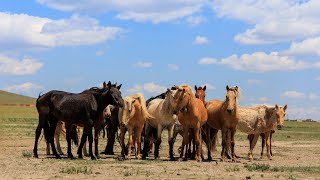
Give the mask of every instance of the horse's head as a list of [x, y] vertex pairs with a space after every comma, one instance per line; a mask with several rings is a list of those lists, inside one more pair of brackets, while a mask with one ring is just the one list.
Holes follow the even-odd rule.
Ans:
[[227, 109], [226, 109], [229, 114], [232, 114], [235, 110], [237, 106], [237, 99], [240, 95], [240, 91], [238, 87], [239, 86], [232, 87], [226, 86], [227, 93], [226, 94], [226, 100], [225, 100], [227, 104]]
[[120, 125], [126, 125], [131, 118], [133, 117], [135, 113], [135, 109], [134, 104], [136, 101], [136, 99], [129, 97], [125, 97], [124, 100], [124, 105], [123, 107], [119, 109], [118, 117], [120, 122]]
[[[171, 89], [167, 89], [166, 94], [165, 100], [166, 99], [168, 99], [168, 101], [170, 105], [170, 108], [171, 106], [174, 110], [176, 107], [179, 99], [178, 94], [178, 89], [175, 88], [177, 87], [172, 87]], [[175, 112], [174, 114], [176, 114]]]
[[180, 86], [176, 86], [177, 91], [178, 89], [176, 96], [177, 94], [177, 105], [175, 109], [174, 108], [174, 113], [176, 114], [181, 110], [185, 109], [189, 102], [190, 102], [190, 98], [194, 97], [193, 96], [193, 93], [191, 89], [188, 85], [184, 84]]
[[287, 105], [284, 106], [284, 107], [276, 105], [275, 107], [277, 119], [277, 128], [278, 130], [282, 129], [282, 128], [284, 124], [284, 120], [286, 113]]
[[121, 95], [120, 89], [122, 84], [121, 84], [118, 86], [115, 85], [117, 84], [112, 85], [110, 81], [109, 81], [106, 87], [108, 88], [108, 91], [106, 91], [106, 95], [109, 96], [110, 104], [116, 106], [122, 107], [124, 106], [124, 102]]
[[111, 116], [111, 110], [109, 105], [105, 108], [104, 113], [104, 117], [106, 118], [110, 118]]
[[200, 87], [195, 86], [195, 92], [196, 90], [195, 97], [199, 99], [205, 104], [205, 100], [206, 92], [205, 94], [206, 87], [205, 85], [202, 89], [201, 85]]

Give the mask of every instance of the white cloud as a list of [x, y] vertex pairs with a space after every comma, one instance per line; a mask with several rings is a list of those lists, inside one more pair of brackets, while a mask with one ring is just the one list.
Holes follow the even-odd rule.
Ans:
[[211, 65], [212, 64], [217, 64], [224, 65], [236, 70], [237, 70], [262, 73], [263, 72], [274, 71], [289, 71], [300, 70], [310, 68], [313, 66], [307, 62], [294, 60], [287, 56], [280, 56], [277, 52], [273, 52], [269, 54], [267, 54], [263, 52], [256, 52], [252, 54], [244, 54], [239, 57], [236, 55], [232, 55], [219, 61], [212, 61]]
[[263, 102], [267, 102], [269, 99], [266, 97], [260, 97], [259, 100]]
[[316, 100], [320, 99], [320, 96], [318, 94], [314, 93], [312, 93], [312, 92], [308, 94], [296, 91], [286, 91], [281, 95], [284, 97], [298, 99]]
[[150, 62], [144, 62], [140, 61], [136, 63], [132, 66], [139, 68], [148, 68], [152, 67], [152, 63]]
[[179, 66], [175, 64], [168, 64], [168, 67], [169, 69], [174, 71], [179, 70]]
[[201, 45], [208, 44], [209, 41], [208, 41], [207, 37], [201, 36], [196, 36], [196, 37], [193, 42], [193, 43], [197, 45]]
[[167, 88], [163, 86], [157, 84], [153, 82], [148, 82], [150, 83], [141, 84], [143, 85], [139, 84], [135, 84], [131, 89], [130, 87], [127, 91], [127, 93], [132, 94], [140, 92], [141, 93], [145, 93], [143, 92], [149, 93], [153, 95], [155, 94], [159, 94], [165, 92]]
[[291, 98], [295, 98], [302, 99], [306, 97], [307, 96], [303, 93], [295, 91], [286, 91], [281, 95], [284, 97]]
[[236, 35], [234, 39], [238, 42], [246, 44], [258, 44], [282, 42], [317, 36], [320, 35], [320, 22], [319, 15], [320, 1], [316, 0], [300, 1], [292, 1], [288, 0], [282, 1], [272, 1], [258, 0], [254, 1], [242, 0], [216, 0], [212, 3], [212, 7], [218, 16], [243, 21], [252, 25], [252, 28], [248, 29], [244, 32]]
[[192, 25], [193, 26], [195, 26], [203, 23], [207, 21], [205, 17], [203, 16], [188, 16], [190, 17], [186, 18], [186, 21]]
[[206, 86], [206, 91], [211, 91], [216, 89], [215, 86], [212, 85], [208, 83], [204, 84], [203, 83], [202, 87]]
[[101, 26], [97, 20], [89, 17], [81, 17], [77, 15], [74, 15], [68, 19], [53, 20], [48, 18], [44, 18], [23, 14], [13, 14], [0, 12], [0, 17], [1, 21], [0, 26], [0, 49], [15, 49], [22, 48], [20, 49], [45, 48], [50, 48], [58, 46], [92, 45], [114, 39], [122, 30], [121, 28], [113, 27]]
[[201, 59], [198, 61], [198, 64], [213, 64], [217, 63], [217, 60], [213, 58], [206, 57]]
[[315, 78], [315, 80], [320, 81], [320, 76], [319, 76]]
[[295, 42], [291, 44], [290, 48], [287, 50], [283, 52], [287, 54], [291, 54], [298, 55], [296, 54], [307, 55], [315, 55], [320, 56], [320, 37], [315, 37], [317, 38], [309, 38], [298, 43]]
[[248, 84], [254, 85], [261, 84], [261, 80], [253, 79], [249, 79], [247, 80]]
[[5, 91], [14, 92], [12, 93], [28, 94], [33, 93], [35, 91], [43, 90], [44, 88], [44, 87], [39, 85], [28, 82], [22, 84], [9, 86], [4, 88]]
[[137, 21], [138, 22], [149, 22], [156, 23], [172, 21], [179, 19], [188, 17], [200, 11], [202, 6], [206, 3], [207, 0], [183, 0], [171, 1], [167, 0], [159, 1], [142, 0], [136, 1], [110, 1], [100, 0], [90, 1], [86, 0], [78, 1], [61, 0], [57, 1], [51, 0], [38, 0], [39, 3], [46, 6], [63, 11], [78, 12], [100, 13], [107, 12], [117, 12], [116, 17], [120, 19]]
[[308, 118], [315, 120], [320, 120], [320, 107], [290, 107], [290, 104], [287, 109], [287, 118], [292, 119], [310, 119]]
[[30, 75], [35, 74], [38, 70], [42, 68], [43, 64], [36, 60], [29, 58], [25, 58], [21, 60], [19, 60], [13, 59], [3, 55], [0, 55], [0, 74], [3, 75]]

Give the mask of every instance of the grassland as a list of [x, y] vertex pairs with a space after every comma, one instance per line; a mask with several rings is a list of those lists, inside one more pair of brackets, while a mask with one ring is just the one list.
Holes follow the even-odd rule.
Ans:
[[18, 104], [16, 105], [25, 104], [35, 104], [36, 99], [31, 97], [20, 95], [13, 93], [8, 92], [0, 90], [0, 105], [3, 104]]
[[[0, 179], [69, 179], [73, 178], [78, 179], [146, 179], [217, 179], [315, 179], [320, 176], [320, 123], [314, 122], [285, 122], [285, 127], [281, 130], [276, 131], [273, 137], [273, 148], [274, 156], [272, 161], [258, 159], [261, 150], [258, 144], [254, 151], [255, 162], [250, 162], [245, 158], [248, 151], [247, 135], [238, 131], [236, 135], [236, 152], [240, 157], [238, 163], [224, 162], [219, 161], [219, 153], [214, 154], [214, 161], [198, 163], [194, 161], [182, 162], [173, 162], [167, 161], [168, 148], [167, 137], [167, 133], [163, 133], [164, 136], [162, 141], [160, 155], [162, 158], [159, 162], [152, 159], [143, 161], [134, 159], [125, 161], [118, 161], [116, 157], [120, 154], [120, 148], [117, 142], [115, 146], [115, 150], [116, 156], [102, 156], [102, 160], [92, 161], [87, 158], [83, 160], [71, 160], [64, 158], [57, 160], [45, 155], [45, 144], [42, 139], [39, 143], [39, 159], [32, 158], [32, 151], [34, 140], [34, 132], [38, 122], [36, 107], [8, 106], [0, 106], [0, 152], [0, 165], [3, 169], [0, 173]], [[104, 150], [106, 140], [102, 139], [99, 145], [100, 151]], [[181, 137], [179, 136], [174, 148], [175, 153], [181, 143]], [[63, 151], [66, 152], [66, 141], [62, 138]], [[219, 152], [222, 147], [218, 147]], [[75, 155], [76, 148], [73, 149]]]

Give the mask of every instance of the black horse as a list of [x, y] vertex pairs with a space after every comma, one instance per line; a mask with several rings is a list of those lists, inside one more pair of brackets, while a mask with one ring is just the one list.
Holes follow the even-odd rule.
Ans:
[[92, 141], [93, 143], [92, 129], [99, 120], [99, 118], [106, 106], [110, 104], [122, 107], [124, 103], [119, 90], [121, 86], [113, 87], [109, 81], [106, 88], [92, 88], [81, 93], [71, 93], [60, 91], [51, 91], [43, 95], [38, 97], [36, 106], [39, 114], [39, 123], [37, 128], [34, 149], [34, 157], [38, 157], [37, 150], [37, 143], [43, 127], [44, 129], [46, 139], [51, 145], [53, 154], [58, 158], [60, 157], [57, 153], [55, 147], [53, 140], [54, 140], [54, 133], [57, 121], [60, 120], [64, 121], [66, 125], [66, 135], [68, 146], [68, 158], [74, 158], [71, 152], [71, 126], [76, 125], [84, 127], [83, 133], [78, 151], [79, 158], [82, 158], [82, 148], [88, 136], [89, 146], [89, 154], [92, 159], [96, 159], [92, 152]]

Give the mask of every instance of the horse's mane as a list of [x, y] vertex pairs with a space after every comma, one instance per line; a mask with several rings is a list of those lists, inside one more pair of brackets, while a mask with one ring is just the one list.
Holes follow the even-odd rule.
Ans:
[[200, 86], [196, 89], [198, 90], [202, 90], [204, 88]]
[[142, 114], [145, 119], [153, 119], [154, 117], [148, 113], [146, 106], [146, 102], [144, 96], [140, 93], [136, 93], [138, 94], [135, 94], [129, 97], [137, 100], [138, 100], [141, 106], [141, 108]]
[[179, 86], [184, 89], [185, 89], [187, 93], [193, 97], [193, 93], [194, 94], [191, 88], [188, 84], [183, 84]]

